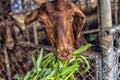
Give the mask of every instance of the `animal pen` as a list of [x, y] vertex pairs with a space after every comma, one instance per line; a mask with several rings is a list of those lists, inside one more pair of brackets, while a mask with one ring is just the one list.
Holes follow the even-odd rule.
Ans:
[[[120, 24], [120, 0], [68, 0], [74, 3], [84, 12], [87, 17], [87, 20], [83, 30], [82, 33], [84, 35], [88, 42], [93, 44], [94, 45], [92, 48], [93, 52], [94, 51], [98, 53], [94, 53], [85, 55], [87, 58], [90, 64], [90, 68], [88, 72], [84, 74], [77, 74], [76, 77], [77, 80], [120, 80]], [[15, 46], [16, 46], [14, 51], [7, 51], [5, 47], [3, 51], [1, 48], [0, 61], [0, 77], [3, 78], [11, 80], [14, 74], [19, 74], [23, 75], [24, 74], [33, 67], [33, 64], [31, 58], [32, 53], [38, 54], [40, 49], [43, 48], [45, 53], [51, 51], [51, 47], [47, 45], [42, 37], [45, 37], [43, 29], [38, 26], [42, 26], [36, 22], [33, 22], [33, 23], [29, 25], [26, 27], [28, 31], [26, 31], [26, 35], [27, 35], [29, 41], [27, 42], [21, 41], [23, 42], [18, 43], [17, 42]], [[18, 3], [20, 7], [16, 9], [14, 6], [12, 6], [13, 17], [14, 16], [19, 16], [25, 18], [27, 13], [28, 12], [37, 7], [40, 6], [35, 3], [34, 4], [34, 0], [17, 0], [19, 1]], [[9, 57], [9, 62], [5, 62], [7, 60], [4, 60], [5, 55], [8, 57], [6, 59]], [[13, 5], [15, 0], [11, 0], [11, 5]], [[86, 65], [82, 65], [80, 69], [82, 70]], [[32, 32], [31, 26], [33, 26], [33, 30]], [[52, 1], [50, 0], [46, 0], [46, 2], [48, 1]], [[30, 35], [33, 34], [35, 35]], [[22, 40], [17, 40], [20, 41]], [[5, 54], [4, 56], [3, 53]], [[9, 68], [11, 69], [6, 69]], [[8, 77], [9, 75], [9, 79]]]

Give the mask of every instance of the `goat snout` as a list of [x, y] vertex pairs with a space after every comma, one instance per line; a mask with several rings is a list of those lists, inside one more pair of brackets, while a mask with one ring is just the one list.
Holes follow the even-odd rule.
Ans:
[[12, 39], [7, 41], [6, 42], [5, 44], [8, 49], [11, 50], [14, 48], [14, 41]]
[[60, 60], [69, 60], [72, 56], [72, 50], [71, 50], [65, 49], [67, 50], [57, 50], [56, 55]]

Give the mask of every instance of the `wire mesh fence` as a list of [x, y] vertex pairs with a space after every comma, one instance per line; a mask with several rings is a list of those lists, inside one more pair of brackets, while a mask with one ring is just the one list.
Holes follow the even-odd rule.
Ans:
[[[103, 31], [104, 35], [103, 37], [102, 37], [104, 41], [108, 43], [109, 46], [100, 45], [102, 46], [100, 47], [104, 47], [102, 48], [106, 49], [106, 53], [105, 53], [102, 55], [94, 55], [90, 58], [91, 55], [87, 56], [88, 58], [88, 60], [91, 66], [90, 70], [85, 74], [78, 75], [80, 76], [76, 79], [79, 80], [120, 80], [120, 38], [118, 34], [120, 33], [120, 26], [116, 26], [118, 27], [105, 27], [107, 28]], [[113, 38], [111, 42], [109, 39], [109, 38], [104, 37], [110, 35], [108, 34], [112, 34], [113, 36]], [[84, 65], [79, 69], [84, 69], [82, 68], [86, 66]]]
[[[120, 45], [120, 40], [118, 34], [118, 32], [117, 32], [113, 34], [112, 33], [113, 37], [111, 41], [108, 37], [106, 37], [108, 32], [106, 32], [110, 30], [109, 25], [109, 27], [105, 26], [105, 29], [102, 30], [102, 34], [103, 32], [104, 36], [102, 36], [103, 41], [108, 44], [106, 45], [108, 46], [101, 45], [101, 47], [105, 49], [105, 52], [103, 53], [104, 54], [99, 56], [95, 55], [94, 56], [90, 58], [91, 57], [87, 56], [88, 58], [88, 60], [91, 66], [90, 70], [85, 74], [82, 74], [76, 77], [77, 80], [120, 80], [120, 51], [119, 53]], [[87, 14], [88, 14], [95, 11], [98, 7], [98, 0], [78, 0], [80, 1], [76, 0], [69, 0], [75, 3], [81, 10]], [[114, 8], [114, 4], [115, 2], [111, 0], [112, 6], [112, 11], [116, 11], [115, 12], [117, 11], [115, 7]], [[29, 8], [28, 6], [27, 9], [31, 9], [32, 8], [29, 4]], [[79, 69], [82, 69], [86, 66], [84, 65]], [[115, 24], [115, 19], [113, 21]], [[116, 15], [117, 14], [113, 15], [116, 16]], [[98, 29], [99, 29], [99, 27], [97, 27]], [[96, 30], [98, 31], [100, 30], [98, 30]], [[89, 32], [88, 33], [89, 35]]]
[[115, 51], [113, 51], [115, 55], [115, 60], [114, 58], [115, 62], [114, 64], [116, 65], [114, 65], [116, 68], [116, 76], [115, 76], [117, 80], [120, 80], [120, 67], [119, 69], [120, 63], [120, 38], [119, 34], [120, 32], [120, 26], [119, 25], [115, 27], [113, 27], [110, 29], [108, 29], [108, 33], [109, 32], [113, 34], [113, 50]]
[[[120, 51], [119, 53], [120, 45], [120, 38], [119, 27], [115, 28], [113, 26], [113, 29], [115, 32], [116, 33], [108, 34], [110, 29], [112, 23], [116, 25], [120, 24], [119, 23], [119, 10], [118, 12], [119, 8], [118, 6], [119, 4], [119, 0], [107, 0], [105, 1], [100, 0], [99, 3], [98, 0], [83, 0], [79, 1], [76, 1], [76, 4], [79, 5], [80, 8], [84, 10], [83, 4], [84, 5], [84, 7], [85, 5], [88, 10], [89, 8], [88, 13], [90, 12], [89, 10], [95, 9], [94, 5], [98, 3], [99, 6], [97, 6], [97, 8], [101, 8], [98, 12], [101, 12], [102, 10], [102, 13], [96, 13], [99, 15], [97, 16], [102, 16], [102, 19], [97, 19], [102, 21], [102, 25], [99, 26], [102, 32], [101, 31], [102, 37], [100, 36], [98, 37], [102, 38], [101, 41], [102, 39], [102, 44], [100, 45], [102, 48], [102, 54], [100, 60], [102, 61], [101, 64], [102, 65], [98, 64], [100, 65], [93, 65], [95, 66], [99, 66], [98, 69], [99, 71], [95, 73], [98, 73], [99, 74], [96, 79], [95, 77], [94, 75], [91, 76], [94, 76], [94, 78], [90, 78], [90, 79], [85, 77], [82, 79], [80, 80], [97, 80], [97, 79], [100, 80], [120, 80]], [[111, 11], [112, 9], [112, 13], [111, 15]], [[111, 5], [110, 2], [110, 1], [111, 1]], [[111, 17], [112, 14], [112, 19]], [[102, 4], [102, 8], [101, 7]], [[107, 7], [109, 8], [106, 8]]]
[[[101, 66], [100, 68], [101, 64], [101, 56], [99, 55], [95, 55], [91, 57], [89, 56], [87, 56], [88, 61], [90, 64], [90, 68], [88, 72], [84, 74], [79, 74], [76, 76], [76, 80], [102, 80], [100, 79], [101, 77], [99, 76], [103, 76], [99, 73], [101, 70]], [[85, 67], [84, 63], [80, 68], [80, 70], [83, 70]], [[90, 55], [92, 55], [91, 53]]]
[[[119, 80], [120, 78], [120, 52], [119, 53], [120, 45], [120, 41], [118, 33], [120, 32], [117, 32], [113, 34], [111, 35], [113, 35], [113, 39], [111, 41], [107, 36], [106, 38], [107, 34], [106, 36], [107, 32], [105, 31], [109, 31], [110, 28], [108, 27], [107, 29], [107, 26], [105, 30], [103, 30], [103, 33], [105, 33], [105, 36], [102, 37], [103, 41], [108, 44], [106, 45], [108, 46], [101, 45], [101, 47], [105, 49], [106, 52], [103, 53], [102, 57], [97, 57], [95, 56], [91, 58], [88, 57], [89, 63], [90, 61], [91, 67], [90, 69], [86, 74], [82, 75], [82, 74], [76, 79], [81, 80], [114, 80], [112, 79], [117, 80]], [[94, 11], [94, 10], [97, 6], [97, 0], [73, 0], [72, 2], [76, 3], [76, 5], [78, 5], [81, 10], [87, 14], [91, 12], [89, 11]], [[112, 4], [113, 2], [112, 7], [112, 11], [116, 11], [115, 12], [117, 11], [115, 7], [114, 8], [114, 4], [115, 2], [111, 0]], [[30, 5], [28, 9], [31, 7]], [[101, 60], [102, 62], [99, 61]], [[87, 13], [86, 11], [87, 9]], [[82, 67], [84, 67], [83, 65]]]

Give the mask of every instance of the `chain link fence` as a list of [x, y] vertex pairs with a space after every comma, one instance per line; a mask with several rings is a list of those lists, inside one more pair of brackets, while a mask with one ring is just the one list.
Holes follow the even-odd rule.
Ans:
[[[89, 71], [87, 73], [83, 74], [76, 74], [76, 79], [79, 80], [120, 80], [120, 30], [120, 26], [115, 27], [111, 27], [112, 25], [109, 26], [109, 25], [102, 25], [102, 31], [101, 29], [102, 36], [102, 40], [104, 43], [100, 45], [104, 51], [101, 52], [103, 53], [94, 53], [87, 55], [86, 56], [89, 62], [91, 67]], [[83, 11], [84, 12], [87, 14], [91, 13], [91, 11], [94, 11], [95, 7], [96, 9], [97, 3], [98, 0], [73, 0], [71, 1], [77, 4], [75, 5], [78, 5]], [[22, 7], [24, 7], [25, 8], [25, 12], [23, 12], [25, 16], [25, 14], [26, 12], [32, 10], [31, 4], [32, 6], [33, 4], [31, 3], [30, 5], [29, 1], [25, 0], [24, 0], [27, 5]], [[80, 69], [81, 70], [86, 67], [85, 66], [84, 63]], [[88, 31], [87, 34], [95, 32], [96, 30], [92, 31]], [[25, 59], [27, 59], [27, 56], [29, 55], [22, 53], [25, 55]], [[2, 69], [5, 67], [2, 67], [1, 70], [6, 71], [6, 70]], [[103, 23], [106, 20], [101, 19], [99, 20], [103, 20]], [[99, 29], [101, 28], [101, 24], [98, 28]], [[109, 35], [113, 38], [111, 38], [105, 36], [110, 36]], [[15, 65], [17, 65], [18, 62], [21, 62], [19, 61], [15, 63], [17, 64]], [[101, 30], [97, 30], [98, 33]], [[19, 58], [22, 59], [23, 62], [24, 58], [23, 58]], [[104, 0], [99, 0], [101, 1], [106, 1]], [[110, 0], [105, 0], [109, 2]], [[107, 24], [107, 22], [105, 22], [105, 24]], [[16, 72], [14, 73], [17, 73], [17, 69]], [[110, 1], [114, 2], [113, 1], [113, 0]], [[29, 54], [31, 53], [29, 52], [28, 52]], [[112, 16], [107, 16], [110, 17]], [[110, 19], [112, 20], [111, 17]], [[36, 50], [38, 51], [37, 48]], [[16, 62], [12, 63], [13, 64]], [[106, 2], [105, 4], [107, 4]], [[106, 12], [105, 14], [107, 14]], [[83, 6], [84, 5], [86, 6]], [[106, 44], [108, 45], [105, 45]]]
[[[98, 5], [100, 6], [97, 6], [98, 12], [97, 11], [98, 17], [98, 19], [99, 23], [98, 21], [100, 31], [101, 31], [99, 36], [101, 39], [100, 38], [101, 44], [98, 44], [101, 46], [102, 50], [102, 54], [100, 56], [102, 57], [96, 57], [96, 55], [95, 54], [93, 58], [91, 59], [96, 61], [93, 63], [89, 60], [92, 60], [88, 58], [91, 65], [91, 68], [89, 72], [84, 75], [80, 75], [83, 77], [81, 79], [81, 77], [77, 80], [120, 80], [120, 30], [120, 26], [115, 27], [111, 27], [112, 25], [112, 23], [116, 25], [120, 24], [119, 23], [119, 9], [118, 4], [119, 6], [119, 0], [98, 0], [100, 1], [96, 0], [81, 0], [76, 2], [79, 6], [85, 13], [85, 8], [84, 10], [85, 5], [89, 10], [88, 11], [89, 14], [91, 9], [91, 11], [96, 8], [95, 7], [94, 5], [96, 5], [98, 1]], [[93, 72], [95, 71], [96, 75], [91, 72]], [[96, 66], [95, 63], [98, 62], [98, 63]], [[92, 65], [94, 65], [94, 69], [93, 67]], [[81, 5], [84, 5], [84, 8], [83, 6]], [[112, 9], [112, 13], [111, 11]], [[90, 34], [89, 32], [88, 34]]]
[[[110, 77], [111, 76], [112, 76], [114, 80], [120, 80], [120, 67], [119, 69], [120, 65], [120, 35], [119, 37], [120, 30], [120, 26], [116, 26], [116, 27], [107, 28], [104, 33], [107, 34], [112, 34], [113, 35], [113, 39], [111, 43], [109, 43], [110, 47], [109, 45], [110, 48], [106, 47], [108, 48], [105, 49], [110, 50], [110, 54], [109, 54], [105, 56], [110, 56], [112, 57], [108, 60], [110, 61], [108, 61], [104, 59], [103, 62], [107, 65], [105, 66], [104, 66], [102, 71], [104, 76], [103, 77], [104, 80], [111, 80], [109, 76], [108, 78], [108, 73]], [[109, 39], [104, 39], [105, 41], [109, 41]], [[109, 74], [110, 70], [112, 73], [113, 74]], [[113, 62], [115, 63], [110, 63]]]
[[[91, 55], [87, 56], [87, 58], [89, 62], [91, 67], [89, 71], [85, 74], [80, 74], [77, 78], [77, 80], [120, 80], [120, 39], [119, 35], [120, 31], [120, 26], [116, 26], [118, 27], [106, 27], [103, 32], [104, 33], [103, 40], [108, 43], [109, 46], [105, 47], [107, 46], [101, 45], [102, 48], [106, 49], [106, 53], [98, 55], [97, 56], [96, 54], [98, 54], [98, 53], [96, 53], [95, 54], [95, 55], [94, 55], [90, 54]], [[112, 34], [113, 36], [113, 37], [112, 41], [108, 40], [110, 39], [105, 37]], [[84, 65], [79, 69], [83, 69], [83, 67], [86, 67]], [[91, 56], [93, 57], [90, 57]]]
[[[90, 68], [88, 72], [84, 74], [79, 74], [76, 76], [76, 80], [101, 80], [102, 78], [101, 69], [102, 71], [101, 64], [102, 66], [101, 61], [101, 56], [99, 55], [93, 54], [95, 55], [91, 54], [87, 56], [86, 56], [88, 60], [88, 61], [90, 64]], [[83, 70], [85, 67], [84, 63], [80, 68], [80, 70]]]

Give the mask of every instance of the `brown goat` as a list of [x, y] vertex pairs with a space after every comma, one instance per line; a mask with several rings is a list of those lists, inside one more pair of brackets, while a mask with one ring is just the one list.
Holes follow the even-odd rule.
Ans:
[[86, 42], [82, 36], [81, 35], [81, 31], [85, 22], [86, 17], [79, 9], [79, 8], [72, 3], [64, 0], [54, 0], [56, 1], [46, 2], [42, 4], [41, 4], [40, 8], [36, 9], [30, 12], [32, 13], [27, 16], [26, 15], [25, 24], [29, 24], [34, 21], [37, 20], [45, 25], [45, 31], [48, 39], [55, 54], [59, 59], [63, 60], [67, 60], [71, 58], [72, 56], [72, 52], [73, 48], [77, 48], [81, 46], [82, 45], [86, 44]]
[[23, 34], [22, 30], [18, 24], [16, 22], [11, 15], [0, 15], [0, 40], [7, 48], [7, 49], [11, 50], [15, 47], [14, 46], [15, 41], [14, 43], [15, 39], [15, 33], [13, 32], [15, 32], [13, 28], [13, 26], [15, 26], [16, 25], [19, 29], [22, 34]]
[[[11, 26], [13, 25], [13, 20], [12, 22], [10, 16], [8, 16], [0, 15], [0, 33], [1, 41], [2, 39], [8, 49], [12, 49], [14, 45], [14, 41], [12, 31], [10, 27]], [[10, 20], [9, 21], [9, 19], [10, 19]]]

